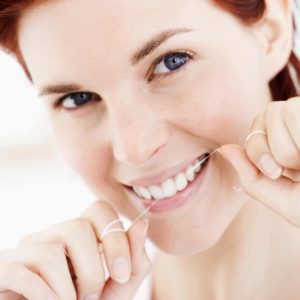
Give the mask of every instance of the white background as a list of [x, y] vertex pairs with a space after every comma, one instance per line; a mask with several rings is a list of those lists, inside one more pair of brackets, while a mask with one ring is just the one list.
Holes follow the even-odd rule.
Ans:
[[[36, 91], [27, 80], [17, 63], [10, 57], [0, 52], [0, 85], [1, 90], [0, 109], [0, 249], [14, 247], [21, 237], [63, 221], [79, 216], [81, 211], [96, 199], [88, 189], [66, 164], [56, 150], [51, 131], [43, 105], [36, 95]], [[147, 241], [148, 246], [151, 250], [152, 244]], [[300, 54], [299, 43], [297, 48]], [[142, 295], [141, 299], [146, 299]]]

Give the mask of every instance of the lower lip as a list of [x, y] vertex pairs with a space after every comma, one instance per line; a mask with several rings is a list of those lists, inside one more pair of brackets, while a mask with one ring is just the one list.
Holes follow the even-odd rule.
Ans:
[[[150, 212], [157, 213], [167, 212], [183, 206], [200, 187], [204, 178], [209, 165], [210, 159], [208, 159], [207, 163], [203, 166], [200, 172], [196, 174], [196, 179], [192, 182], [190, 182], [186, 188], [182, 191], [178, 193], [177, 193], [172, 197], [170, 197], [164, 200], [158, 200], [154, 205], [153, 204], [154, 200], [146, 200], [143, 198], [139, 198], [142, 202], [144, 204], [145, 208], [149, 208], [152, 204], [153, 205], [154, 206], [149, 209]], [[133, 192], [135, 196], [137, 195]]]

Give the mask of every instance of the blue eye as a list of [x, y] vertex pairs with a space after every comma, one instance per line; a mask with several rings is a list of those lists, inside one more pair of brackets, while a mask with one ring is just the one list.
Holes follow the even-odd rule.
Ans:
[[58, 102], [60, 105], [67, 109], [75, 109], [80, 106], [86, 105], [89, 102], [95, 99], [95, 97], [98, 97], [99, 98], [96, 94], [87, 92], [76, 92], [63, 97]]
[[166, 74], [171, 73], [177, 70], [187, 63], [191, 57], [191, 56], [186, 53], [180, 52], [176, 53], [172, 53], [164, 57], [155, 65], [155, 68], [153, 74], [154, 75]]

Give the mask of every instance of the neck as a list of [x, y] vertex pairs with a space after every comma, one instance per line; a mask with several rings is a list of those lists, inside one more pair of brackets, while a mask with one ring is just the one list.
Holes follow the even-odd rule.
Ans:
[[300, 236], [299, 229], [293, 227], [280, 217], [251, 198], [244, 206], [218, 242], [207, 251], [191, 256], [170, 256], [161, 253], [157, 256], [162, 258], [165, 269], [174, 271], [169, 279], [177, 281], [179, 276], [183, 287], [187, 287], [184, 294], [199, 295], [205, 299], [249, 299], [254, 298], [253, 291], [257, 292], [261, 299], [269, 299], [272, 292], [268, 287], [273, 278], [284, 286], [284, 276], [290, 274], [295, 264], [292, 258], [299, 257], [300, 245]]

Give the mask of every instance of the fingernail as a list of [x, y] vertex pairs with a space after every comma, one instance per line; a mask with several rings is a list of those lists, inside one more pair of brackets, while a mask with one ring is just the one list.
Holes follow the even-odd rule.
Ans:
[[117, 281], [121, 283], [124, 283], [128, 281], [131, 273], [130, 266], [127, 258], [122, 256], [120, 257], [118, 257], [114, 262], [113, 267], [113, 271], [115, 275]]
[[84, 297], [83, 300], [99, 300], [100, 298], [100, 294], [98, 293], [94, 293], [90, 294]]
[[142, 220], [144, 224], [144, 231], [143, 232], [145, 236], [148, 230], [149, 224], [149, 220], [145, 218], [143, 219]]
[[261, 157], [259, 162], [263, 172], [264, 172], [265, 175], [272, 179], [276, 179], [279, 178], [282, 172], [282, 171], [281, 167], [277, 164], [270, 154], [263, 154]]

